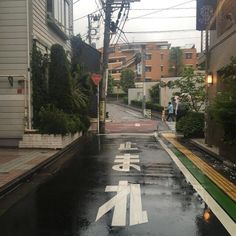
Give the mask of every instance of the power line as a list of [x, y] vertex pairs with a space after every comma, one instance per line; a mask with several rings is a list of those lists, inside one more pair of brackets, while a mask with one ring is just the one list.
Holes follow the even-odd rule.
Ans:
[[137, 20], [141, 19], [139, 20], [148, 19], [173, 19], [178, 18], [176, 19], [181, 18], [196, 18], [196, 16], [175, 16], [167, 17], [169, 16], [164, 16], [162, 17], [145, 17], [141, 18], [141, 17]]
[[87, 14], [81, 17], [77, 18], [73, 20], [74, 22], [84, 18], [86, 17], [87, 19], [87, 16], [95, 13], [102, 10], [104, 8], [101, 8], [93, 12]]
[[76, 0], [78, 1], [73, 2], [73, 4], [75, 4], [81, 0]]
[[193, 2], [196, 0], [189, 0], [191, 1], [187, 1], [183, 3], [179, 4], [166, 8], [163, 10], [159, 10], [149, 13], [135, 17], [128, 19], [131, 20], [136, 19], [142, 17], [157, 13], [165, 10], [173, 9], [179, 6], [184, 5], [191, 2]]
[[132, 8], [129, 10], [140, 11], [152, 11], [159, 10], [157, 11], [162, 10], [190, 10], [191, 9], [196, 10], [196, 8], [194, 7], [187, 7], [189, 8], [185, 7], [187, 8], [170, 8], [172, 9], [168, 8], [153, 8], [139, 9], [132, 9]]
[[185, 29], [183, 30], [174, 30], [158, 31], [128, 31], [124, 33], [129, 34], [138, 34], [153, 33], [165, 33], [180, 32], [187, 32], [196, 31], [196, 29]]

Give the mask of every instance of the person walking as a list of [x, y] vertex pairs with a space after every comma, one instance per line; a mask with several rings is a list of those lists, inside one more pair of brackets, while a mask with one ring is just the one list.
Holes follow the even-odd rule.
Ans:
[[168, 103], [168, 109], [167, 107], [168, 113], [168, 115], [166, 120], [167, 120], [168, 122], [170, 117], [173, 122], [174, 120], [174, 110], [173, 106], [171, 102]]

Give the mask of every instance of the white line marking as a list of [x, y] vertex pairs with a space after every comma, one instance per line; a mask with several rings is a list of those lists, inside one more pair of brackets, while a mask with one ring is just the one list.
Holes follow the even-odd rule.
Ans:
[[117, 186], [107, 186], [105, 190], [107, 192], [117, 192], [117, 195], [115, 196], [100, 207], [97, 214], [96, 221], [97, 221], [104, 215], [114, 207], [114, 209], [112, 221], [111, 225], [114, 226], [126, 226], [127, 203], [127, 197], [129, 193], [130, 195], [130, 225], [134, 225], [138, 224], [147, 223], [148, 221], [147, 212], [142, 210], [141, 194], [140, 185], [141, 184], [128, 184], [128, 181], [119, 181], [119, 185]]
[[141, 193], [140, 186], [139, 184], [131, 184], [130, 191], [130, 225], [134, 225], [139, 224], [146, 223], [148, 222], [147, 213], [146, 211], [142, 211]]
[[[130, 188], [125, 185], [129, 183], [126, 181], [119, 181], [119, 186], [122, 188], [118, 189], [119, 193], [115, 196], [100, 207], [97, 214], [96, 221], [97, 221], [104, 215], [114, 207], [116, 206], [116, 204], [121, 202], [126, 203], [126, 199], [128, 194], [130, 193]], [[121, 217], [121, 218], [120, 222], [124, 221], [124, 218], [126, 218], [126, 211], [125, 213], [122, 217], [119, 213], [119, 217]], [[108, 186], [109, 187], [105, 189], [107, 190], [110, 190], [118, 186]], [[117, 218], [113, 213], [113, 218], [114, 216], [117, 220]], [[119, 226], [126, 226], [124, 225], [123, 224]], [[126, 204], [124, 204], [125, 206], [126, 209]]]
[[231, 235], [236, 235], [236, 225], [234, 221], [231, 218], [220, 206], [211, 196], [200, 184], [195, 178], [181, 162], [175, 155], [166, 145], [162, 140], [158, 139], [156, 140], [159, 142], [179, 168], [186, 178], [197, 192], [210, 208], [226, 229]]

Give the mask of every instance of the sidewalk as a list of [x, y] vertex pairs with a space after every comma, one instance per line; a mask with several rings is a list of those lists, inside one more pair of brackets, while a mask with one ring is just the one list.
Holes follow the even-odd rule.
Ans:
[[55, 157], [55, 155], [60, 151], [56, 150], [46, 150], [12, 149], [5, 149], [1, 148], [0, 151], [0, 195], [4, 194], [6, 191], [15, 186], [21, 181], [28, 176], [33, 173], [38, 169], [44, 164], [48, 163], [48, 161]]
[[0, 148], [0, 197], [8, 191], [12, 189], [19, 184], [24, 181], [36, 172], [40, 170], [40, 169], [67, 154], [69, 155], [73, 152], [80, 148], [80, 139], [77, 139], [66, 147], [60, 150], [50, 149], [26, 149]]
[[215, 200], [233, 220], [236, 223], [236, 185], [224, 177], [204, 161], [184, 146], [178, 142], [175, 133], [161, 133], [162, 137], [171, 144], [170, 149], [176, 156], [179, 160], [190, 172], [198, 181], [202, 186]]

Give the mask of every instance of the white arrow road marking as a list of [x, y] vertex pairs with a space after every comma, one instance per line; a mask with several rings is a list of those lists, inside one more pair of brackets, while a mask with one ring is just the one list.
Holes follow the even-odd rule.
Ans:
[[97, 214], [96, 221], [97, 221], [104, 215], [114, 207], [114, 211], [112, 221], [112, 226], [125, 226], [126, 224], [127, 202], [127, 197], [129, 193], [130, 195], [130, 225], [135, 225], [145, 223], [149, 222], [148, 221], [147, 212], [142, 210], [141, 193], [140, 188], [140, 184], [128, 184], [128, 181], [119, 181], [119, 185], [117, 186], [107, 186], [105, 190], [107, 192], [117, 192], [117, 195], [115, 196], [100, 207]]
[[[104, 215], [114, 207], [118, 204], [120, 207], [120, 205], [124, 205], [125, 209], [126, 210], [127, 197], [127, 196], [130, 192], [130, 188], [127, 181], [119, 181], [119, 186], [107, 186], [106, 191], [111, 192], [109, 191], [115, 190], [119, 193], [111, 199], [100, 207], [97, 214], [96, 221], [97, 221]], [[118, 212], [116, 209], [116, 213], [115, 211], [113, 215], [113, 218], [115, 218], [115, 222], [114, 222], [118, 227], [117, 223], [120, 222], [122, 222], [122, 224], [118, 226], [124, 226], [126, 225], [125, 220], [126, 222], [126, 211], [124, 212], [123, 211]], [[117, 217], [118, 216], [114, 215], [115, 213], [117, 214], [119, 214], [120, 219], [117, 219]], [[121, 212], [124, 214], [122, 215], [121, 216]], [[112, 227], [113, 225], [113, 220], [112, 222]]]

